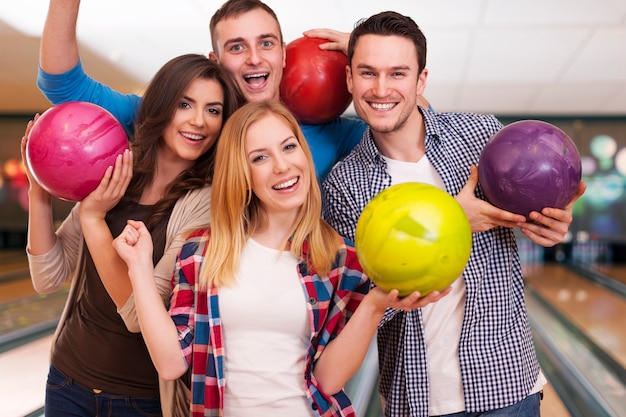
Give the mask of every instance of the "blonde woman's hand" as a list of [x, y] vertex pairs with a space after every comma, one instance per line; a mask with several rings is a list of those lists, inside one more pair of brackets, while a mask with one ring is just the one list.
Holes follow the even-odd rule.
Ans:
[[423, 297], [420, 292], [416, 291], [404, 297], [400, 297], [397, 288], [387, 292], [379, 287], [373, 287], [369, 292], [367, 297], [373, 298], [375, 303], [378, 308], [383, 310], [387, 308], [391, 308], [404, 311], [409, 311], [414, 309], [421, 308], [438, 301], [450, 293], [452, 287], [448, 287], [440, 291], [434, 291]]
[[118, 237], [113, 240], [113, 246], [121, 258], [131, 267], [147, 263], [152, 266], [152, 253], [153, 249], [152, 238], [144, 223], [140, 221], [128, 220], [127, 224]]

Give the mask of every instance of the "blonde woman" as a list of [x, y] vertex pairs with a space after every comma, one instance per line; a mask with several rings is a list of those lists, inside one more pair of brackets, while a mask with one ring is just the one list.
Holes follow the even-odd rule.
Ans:
[[175, 286], [168, 312], [152, 299], [158, 296], [152, 277], [151, 238], [141, 222], [131, 222], [114, 242], [116, 250], [128, 264], [141, 328], [154, 363], [163, 378], [175, 379], [192, 366], [192, 412], [193, 416], [224, 415], [231, 417], [255, 415], [292, 416], [354, 416], [354, 411], [342, 388], [359, 367], [386, 308], [413, 309], [437, 300], [444, 295], [435, 293], [422, 299], [417, 292], [399, 300], [396, 289], [387, 294], [378, 288], [372, 289], [357, 260], [353, 245], [339, 236], [321, 217], [321, 194], [316, 180], [311, 155], [296, 120], [283, 105], [276, 102], [248, 103], [237, 110], [225, 125], [217, 149], [215, 173], [211, 198], [210, 228], [194, 232], [183, 245], [175, 270]]

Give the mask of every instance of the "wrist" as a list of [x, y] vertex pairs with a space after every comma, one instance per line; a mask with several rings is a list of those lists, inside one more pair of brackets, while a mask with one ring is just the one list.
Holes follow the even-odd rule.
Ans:
[[51, 204], [52, 198], [51, 194], [41, 187], [37, 186], [29, 186], [28, 193], [29, 201], [33, 202], [37, 201], [42, 203]]
[[154, 271], [154, 267], [151, 259], [145, 258], [140, 256], [135, 258], [128, 266], [129, 277], [132, 282], [142, 281], [145, 277], [149, 277], [153, 281]]
[[[372, 288], [369, 293], [365, 296], [363, 300], [359, 306], [360, 309], [363, 308], [364, 312], [376, 316], [383, 316], [387, 308], [386, 298], [379, 296], [382, 294], [377, 294], [378, 291], [382, 292], [383, 291], [376, 288]], [[386, 292], [384, 295], [386, 296]]]
[[83, 227], [92, 226], [96, 226], [103, 223], [106, 227], [105, 216], [106, 213], [99, 213], [82, 209], [82, 207], [79, 207], [79, 212], [80, 222]]

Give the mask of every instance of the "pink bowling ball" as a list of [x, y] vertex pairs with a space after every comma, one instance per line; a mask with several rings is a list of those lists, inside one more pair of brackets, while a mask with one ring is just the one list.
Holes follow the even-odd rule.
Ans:
[[128, 138], [121, 124], [106, 110], [94, 104], [85, 102], [66, 102], [51, 108], [43, 113], [32, 127], [26, 147], [26, 162], [37, 182], [51, 194], [61, 199], [71, 201], [80, 201], [93, 191], [99, 184], [108, 166], [114, 166], [116, 157], [129, 148]]

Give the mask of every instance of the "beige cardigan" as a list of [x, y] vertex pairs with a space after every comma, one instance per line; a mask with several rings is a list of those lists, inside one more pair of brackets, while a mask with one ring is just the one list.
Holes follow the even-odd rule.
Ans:
[[[85, 273], [84, 269], [85, 259], [83, 252], [83, 237], [78, 214], [78, 202], [57, 231], [57, 243], [48, 253], [41, 255], [33, 255], [27, 252], [30, 270], [34, 288], [41, 293], [52, 293], [59, 290], [69, 279], [73, 279], [66, 304], [55, 334], [52, 346], [54, 347], [56, 338], [63, 326], [68, 312], [82, 295]], [[155, 282], [165, 304], [169, 301], [171, 290], [171, 279], [173, 274], [175, 261], [188, 233], [192, 230], [208, 226], [210, 205], [210, 186], [200, 189], [192, 190], [176, 202], [167, 225], [164, 254], [155, 267]], [[161, 400], [164, 417], [180, 417], [189, 415], [190, 399], [189, 391], [181, 380], [167, 381], [160, 379]], [[130, 332], [140, 332], [133, 295], [118, 312]]]

